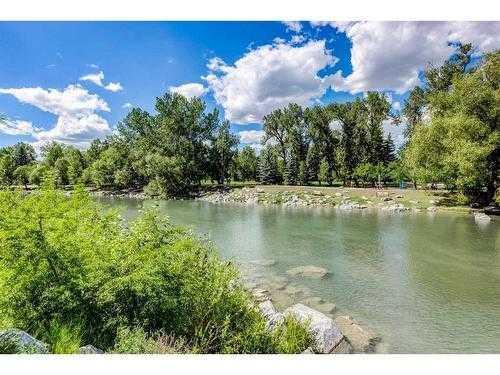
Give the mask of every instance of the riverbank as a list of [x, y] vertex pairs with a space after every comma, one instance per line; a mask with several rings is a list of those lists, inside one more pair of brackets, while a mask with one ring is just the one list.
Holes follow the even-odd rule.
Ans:
[[362, 188], [326, 187], [269, 186], [247, 187], [224, 191], [206, 192], [197, 199], [214, 203], [227, 203], [249, 205], [281, 205], [287, 207], [329, 207], [344, 210], [355, 210], [374, 209], [397, 212], [402, 211], [427, 211], [431, 212], [440, 211], [447, 211], [461, 213], [467, 213], [479, 211], [468, 206], [459, 204], [456, 198], [445, 191], [431, 191], [389, 188], [385, 189]]

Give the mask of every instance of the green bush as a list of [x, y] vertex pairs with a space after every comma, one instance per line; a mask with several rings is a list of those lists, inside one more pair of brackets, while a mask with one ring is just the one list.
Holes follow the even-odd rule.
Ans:
[[190, 351], [185, 345], [184, 341], [180, 339], [176, 340], [171, 336], [163, 334], [158, 334], [153, 337], [146, 334], [143, 329], [137, 327], [132, 329], [128, 328], [120, 328], [117, 332], [117, 336], [115, 341], [115, 345], [112, 352], [118, 354], [167, 354], [186, 353]]
[[[121, 329], [141, 327], [151, 338], [160, 333], [182, 339], [192, 351], [203, 353], [248, 353], [289, 351], [299, 347], [302, 342], [292, 333], [285, 335], [295, 326], [287, 326], [280, 335], [288, 344], [281, 343], [266, 330], [264, 319], [252, 303], [248, 294], [240, 284], [237, 271], [231, 264], [220, 260], [213, 245], [196, 237], [189, 231], [172, 225], [154, 212], [147, 212], [126, 228], [114, 212], [106, 212], [79, 186], [69, 198], [51, 188], [48, 182], [44, 190], [25, 196], [18, 192], [0, 191], [0, 313], [16, 327], [35, 334], [54, 333], [47, 338], [57, 343], [57, 351], [73, 350], [77, 342], [89, 343], [106, 350], [115, 346], [117, 333]], [[54, 329], [54, 321], [58, 322], [58, 328]], [[75, 323], [81, 328], [74, 331]]]
[[307, 348], [313, 345], [313, 339], [306, 326], [293, 317], [286, 317], [284, 321], [273, 333], [274, 346], [277, 353], [293, 354], [302, 352]]
[[55, 321], [53, 321], [46, 335], [41, 335], [44, 339], [50, 346], [51, 352], [55, 354], [71, 354], [78, 353], [81, 345], [82, 344], [80, 331], [80, 327], [63, 325]]

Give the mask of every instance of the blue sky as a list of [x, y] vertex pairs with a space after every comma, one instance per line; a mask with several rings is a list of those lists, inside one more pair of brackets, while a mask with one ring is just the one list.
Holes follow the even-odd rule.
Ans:
[[[7, 124], [0, 125], [0, 146], [26, 140], [38, 146], [49, 140], [57, 140], [84, 148], [92, 138], [106, 136], [126, 114], [131, 104], [153, 112], [154, 98], [170, 90], [203, 97], [209, 109], [219, 107], [222, 116], [231, 120], [233, 132], [240, 134], [243, 143], [257, 145], [260, 135], [261, 119], [264, 114], [291, 101], [304, 105], [350, 100], [368, 90], [386, 91], [397, 113], [410, 88], [419, 83], [419, 74], [427, 62], [440, 62], [453, 51], [448, 42], [460, 39], [475, 42], [479, 53], [499, 47], [499, 23], [447, 22], [399, 22], [323, 23], [295, 22], [286, 24], [281, 22], [0, 22], [0, 113], [7, 117]], [[399, 130], [385, 123], [385, 129], [398, 139], [401, 135]]]

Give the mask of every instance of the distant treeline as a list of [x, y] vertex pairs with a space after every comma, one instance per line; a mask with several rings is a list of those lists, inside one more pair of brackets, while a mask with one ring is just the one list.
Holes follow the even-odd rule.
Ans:
[[[255, 181], [265, 184], [306, 185], [314, 182], [330, 185], [335, 181], [352, 186], [403, 181], [410, 181], [417, 185], [444, 183], [449, 189], [459, 191], [471, 199], [490, 201], [494, 197], [498, 182], [499, 151], [500, 51], [495, 51], [478, 60], [472, 60], [473, 46], [458, 44], [454, 55], [439, 67], [431, 66], [425, 71], [425, 84], [412, 90], [401, 113], [391, 113], [391, 104], [383, 93], [371, 92], [351, 102], [320, 105], [305, 108], [293, 103], [272, 112], [264, 117], [262, 147], [258, 155], [249, 145], [239, 149], [239, 138], [230, 131], [230, 122], [220, 120], [218, 111], [207, 112], [205, 104], [200, 98], [188, 99], [177, 94], [168, 93], [156, 99], [154, 115], [135, 107], [118, 125], [115, 134], [103, 140], [95, 139], [85, 152], [56, 142], [43, 146], [40, 162], [36, 160], [35, 152], [30, 145], [23, 143], [0, 149], [0, 184], [39, 184], [46, 174], [51, 174], [57, 183], [63, 185], [80, 182], [100, 188], [143, 188], [151, 195], [174, 196], [186, 195], [198, 189], [203, 181], [210, 180], [222, 185], [229, 181]], [[394, 126], [405, 126], [406, 143], [396, 152], [390, 135], [384, 137], [383, 124], [388, 121]]]

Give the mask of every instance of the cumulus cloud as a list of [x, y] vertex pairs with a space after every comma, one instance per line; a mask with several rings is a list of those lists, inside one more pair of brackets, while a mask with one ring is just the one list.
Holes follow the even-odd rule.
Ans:
[[29, 135], [33, 134], [36, 130], [31, 122], [26, 121], [22, 120], [12, 120], [8, 119], [4, 121], [0, 121], [0, 133], [11, 135]]
[[458, 41], [472, 43], [478, 48], [478, 52], [484, 52], [500, 47], [500, 22], [377, 22], [367, 21], [365, 22], [316, 22], [312, 25], [319, 27], [328, 25], [334, 27], [340, 32], [345, 32], [352, 43], [351, 54], [352, 73], [346, 76], [339, 71], [332, 80], [334, 90], [347, 91], [353, 94], [370, 90], [391, 90], [402, 94], [420, 83], [418, 75], [429, 63], [439, 64], [443, 61], [452, 53], [454, 48], [449, 43]]
[[171, 86], [169, 87], [169, 91], [173, 93], [177, 93], [182, 95], [188, 98], [197, 97], [199, 97], [205, 94], [208, 90], [208, 89], [201, 84], [197, 83], [188, 83], [178, 86]]
[[284, 21], [283, 24], [286, 25], [287, 29], [287, 31], [295, 32], [297, 33], [301, 31], [302, 29], [302, 24], [298, 21]]
[[103, 71], [101, 71], [97, 73], [93, 73], [85, 75], [79, 78], [80, 81], [88, 81], [93, 83], [98, 86], [102, 87], [107, 90], [110, 91], [115, 92], [123, 90], [123, 89], [122, 85], [118, 82], [111, 82], [107, 84], [104, 84], [104, 75]]
[[57, 120], [53, 128], [46, 130], [35, 128], [27, 122], [17, 122], [17, 129], [31, 135], [35, 140], [35, 145], [39, 145], [49, 141], [56, 141], [75, 145], [79, 147], [85, 147], [92, 139], [107, 136], [111, 131], [107, 121], [96, 113], [100, 111], [110, 111], [108, 104], [96, 94], [92, 94], [79, 85], [69, 85], [64, 90], [50, 89], [44, 89], [39, 87], [29, 88], [14, 88], [0, 89], [0, 94], [6, 94], [14, 96], [20, 102], [32, 105], [44, 111], [57, 116]]
[[133, 105], [129, 102], [125, 103], [122, 105], [122, 108], [131, 108]]
[[226, 118], [231, 121], [242, 124], [260, 122], [264, 116], [273, 110], [293, 102], [303, 105], [307, 105], [324, 94], [326, 89], [329, 85], [329, 77], [320, 77], [318, 73], [325, 68], [334, 64], [339, 60], [330, 51], [326, 49], [324, 40], [315, 41], [311, 40], [303, 45], [295, 46], [284, 43], [271, 44], [258, 47], [249, 51], [231, 65], [216, 57], [210, 60], [207, 66], [210, 72], [204, 78], [212, 91], [217, 102], [224, 108]]
[[261, 140], [264, 135], [264, 131], [260, 130], [249, 130], [247, 131], [241, 131], [238, 133], [240, 138], [241, 143], [246, 144], [260, 144]]

